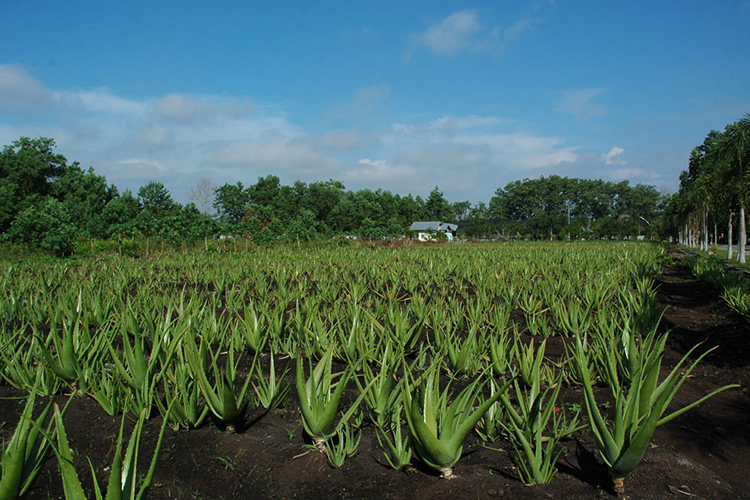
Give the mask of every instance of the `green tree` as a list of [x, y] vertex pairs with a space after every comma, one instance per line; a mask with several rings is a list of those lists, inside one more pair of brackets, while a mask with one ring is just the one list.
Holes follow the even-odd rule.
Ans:
[[455, 215], [451, 204], [444, 198], [443, 193], [439, 189], [437, 185], [431, 192], [425, 203], [425, 209], [430, 220], [447, 222], [451, 222], [455, 221]]
[[454, 217], [454, 221], [461, 221], [467, 219], [470, 213], [471, 207], [471, 202], [467, 200], [467, 201], [454, 202], [452, 205]]
[[276, 208], [280, 191], [280, 181], [278, 177], [274, 175], [269, 175], [265, 177], [259, 177], [257, 184], [247, 187], [247, 192], [249, 199], [248, 201], [256, 205], [272, 208]]
[[75, 247], [77, 231], [70, 214], [65, 204], [48, 195], [39, 204], [27, 207], [18, 214], [10, 227], [9, 235], [12, 240], [24, 243], [50, 252], [57, 256], [70, 255]]
[[219, 218], [222, 223], [238, 223], [242, 221], [245, 215], [245, 212], [251, 200], [251, 196], [247, 189], [246, 191], [240, 181], [233, 185], [227, 183], [215, 190], [215, 196], [213, 206], [217, 211]]
[[740, 187], [738, 194], [739, 210], [739, 262], [746, 263], [746, 242], [747, 236], [745, 214], [745, 208], [749, 200], [750, 180], [744, 166], [750, 157], [750, 112], [742, 118], [727, 126], [720, 142], [719, 147], [724, 156], [732, 162], [735, 185]]
[[31, 139], [27, 137], [23, 137], [9, 145], [5, 146], [0, 156], [0, 231], [6, 231], [17, 214], [37, 203], [51, 193], [51, 181], [65, 172], [67, 161], [63, 155], [54, 153], [55, 141], [49, 138]]
[[101, 218], [106, 234], [107, 238], [119, 237], [124, 234], [131, 235], [137, 230], [136, 220], [140, 209], [140, 204], [130, 190], [125, 190], [122, 195], [114, 198], [105, 205], [102, 211]]
[[143, 234], [154, 235], [161, 239], [174, 241], [175, 230], [173, 226], [175, 222], [172, 218], [178, 216], [181, 209], [181, 206], [173, 200], [169, 192], [163, 184], [159, 182], [152, 181], [141, 187], [138, 192], [138, 198], [141, 208], [136, 219], [138, 227]]
[[117, 197], [118, 191], [114, 185], [108, 185], [105, 177], [95, 174], [92, 168], [85, 172], [77, 162], [64, 168], [63, 172], [51, 183], [51, 194], [57, 199], [63, 202], [69, 211], [73, 223], [82, 235], [103, 238], [107, 238], [107, 225], [103, 218], [104, 209], [108, 203]]
[[297, 241], [303, 242], [310, 241], [317, 238], [319, 235], [316, 226], [316, 219], [314, 214], [310, 210], [303, 208], [300, 212], [288, 225], [284, 234], [284, 239], [290, 242]]
[[333, 210], [343, 197], [345, 186], [339, 181], [330, 180], [326, 182], [317, 182], [309, 184], [306, 197], [303, 205], [314, 214], [316, 219], [321, 222], [328, 224], [330, 215]]
[[175, 243], [182, 241], [193, 242], [206, 239], [216, 233], [217, 229], [217, 224], [215, 220], [201, 211], [195, 203], [189, 203], [185, 205], [177, 216], [178, 222], [177, 226], [180, 230], [178, 237]]
[[[572, 227], [589, 227], [593, 221], [601, 220], [597, 227], [605, 228], [614, 235], [627, 236], [637, 234], [640, 216], [650, 220], [658, 215], [660, 194], [653, 186], [641, 185], [630, 187], [627, 181], [613, 183], [600, 180], [572, 179], [554, 175], [535, 179], [517, 180], [496, 191], [494, 196], [490, 201], [489, 212], [492, 219], [508, 219], [532, 238], [566, 237], [572, 233]], [[625, 214], [633, 222], [613, 224], [604, 223], [603, 219], [616, 219]]]

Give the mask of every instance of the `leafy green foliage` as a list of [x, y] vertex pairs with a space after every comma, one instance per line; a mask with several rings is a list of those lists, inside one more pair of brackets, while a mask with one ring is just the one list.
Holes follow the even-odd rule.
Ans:
[[65, 204], [51, 197], [47, 197], [38, 205], [33, 205], [21, 211], [11, 224], [9, 236], [12, 240], [26, 243], [38, 248], [44, 249], [58, 256], [69, 255], [75, 246], [77, 234], [76, 228], [72, 222], [72, 218]]

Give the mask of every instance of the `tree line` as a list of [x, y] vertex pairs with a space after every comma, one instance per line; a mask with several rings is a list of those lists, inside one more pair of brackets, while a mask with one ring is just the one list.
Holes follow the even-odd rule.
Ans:
[[426, 199], [409, 194], [404, 196], [380, 189], [347, 190], [343, 183], [335, 180], [285, 185], [274, 175], [260, 177], [255, 184], [246, 186], [241, 182], [214, 187], [209, 179], [200, 180], [187, 194], [191, 202], [183, 205], [175, 201], [162, 183], [152, 181], [141, 187], [136, 193], [126, 190], [122, 192], [91, 168], [84, 170], [78, 162], [71, 163], [62, 155], [56, 153], [54, 139], [24, 137], [4, 147], [0, 156], [0, 227], [4, 240], [37, 248], [59, 255], [68, 255], [87, 243], [93, 247], [95, 241], [121, 245], [153, 240], [172, 245], [206, 242], [222, 236], [245, 237], [262, 244], [278, 241], [306, 241], [346, 234], [375, 239], [405, 236], [412, 221], [429, 220], [460, 223], [460, 232], [471, 238], [524, 238], [528, 239], [624, 237], [653, 232], [662, 211], [663, 199], [653, 186], [552, 176], [515, 181], [498, 190], [488, 203], [463, 201], [449, 202], [436, 185]]
[[724, 131], [711, 130], [702, 143], [692, 150], [688, 163], [688, 168], [681, 173], [679, 191], [672, 197], [665, 213], [665, 220], [675, 238], [682, 244], [706, 250], [713, 244], [728, 244], [728, 259], [734, 258], [733, 243], [738, 246], [738, 260], [744, 264], [746, 260], [746, 208], [750, 202], [750, 173], [748, 169], [750, 162], [750, 112], [740, 119], [725, 126]]

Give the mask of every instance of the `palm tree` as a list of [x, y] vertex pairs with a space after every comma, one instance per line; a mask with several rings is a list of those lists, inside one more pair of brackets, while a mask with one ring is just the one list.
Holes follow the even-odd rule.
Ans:
[[[746, 113], [744, 117], [732, 124], [728, 125], [725, 129], [720, 146], [723, 155], [733, 163], [733, 172], [737, 184], [741, 186], [748, 183], [747, 175], [743, 168], [743, 159], [746, 159], [750, 154], [750, 113]], [[740, 263], [745, 263], [745, 244], [747, 238], [745, 216], [745, 206], [748, 200], [748, 194], [746, 189], [740, 189], [738, 198], [740, 210], [739, 213], [739, 259]]]

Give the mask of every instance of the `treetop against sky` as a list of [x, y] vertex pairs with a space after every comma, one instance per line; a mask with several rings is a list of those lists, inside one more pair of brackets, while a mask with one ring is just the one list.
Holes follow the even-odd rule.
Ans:
[[496, 189], [516, 179], [553, 175], [646, 183], [675, 192], [692, 150], [710, 129], [720, 129], [750, 110], [750, 1], [645, 2], [546, 1], [526, 2], [200, 2], [2, 2], [0, 15], [0, 144], [9, 144], [22, 136], [55, 138], [60, 153], [80, 161], [122, 188], [134, 190], [152, 180], [163, 182], [180, 203], [201, 177], [217, 185], [240, 180], [250, 185], [260, 176], [276, 175], [285, 183], [340, 179], [349, 189], [376, 188], [425, 196], [438, 184], [449, 200], [487, 201]]

